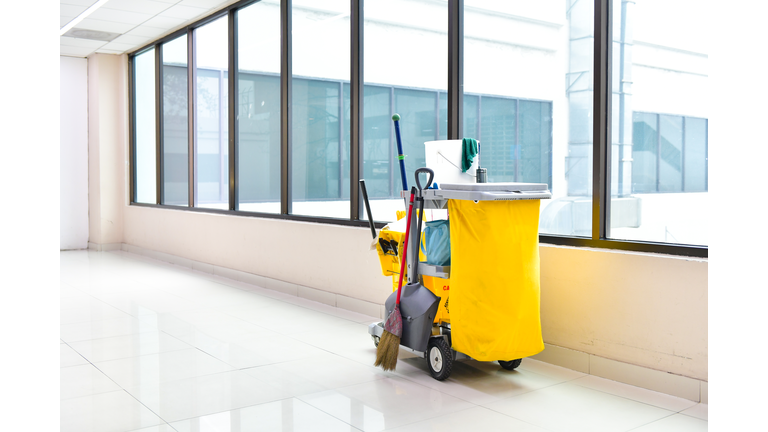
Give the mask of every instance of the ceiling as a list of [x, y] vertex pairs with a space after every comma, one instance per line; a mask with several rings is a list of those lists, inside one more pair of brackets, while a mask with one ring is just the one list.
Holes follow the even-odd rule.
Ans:
[[[227, 5], [237, 0], [110, 0], [77, 24], [73, 29], [115, 33], [120, 35], [109, 41], [64, 36], [60, 36], [60, 55], [79, 57], [86, 57], [94, 53], [119, 54], [131, 51], [174, 31]], [[98, 0], [60, 0], [60, 29], [94, 4]]]

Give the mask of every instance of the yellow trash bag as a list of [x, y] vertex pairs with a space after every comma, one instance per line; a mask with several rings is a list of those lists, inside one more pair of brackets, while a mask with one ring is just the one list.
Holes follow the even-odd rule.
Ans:
[[544, 349], [540, 319], [540, 271], [538, 241], [539, 200], [488, 201], [448, 200], [451, 242], [450, 308], [452, 348], [479, 361], [512, 360], [535, 355]]

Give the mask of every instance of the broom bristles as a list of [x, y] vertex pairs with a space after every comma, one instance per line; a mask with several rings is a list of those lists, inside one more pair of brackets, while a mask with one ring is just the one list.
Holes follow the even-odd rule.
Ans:
[[377, 354], [374, 366], [381, 366], [384, 371], [396, 370], [395, 369], [398, 357], [400, 341], [399, 337], [385, 330], [383, 333], [377, 348]]

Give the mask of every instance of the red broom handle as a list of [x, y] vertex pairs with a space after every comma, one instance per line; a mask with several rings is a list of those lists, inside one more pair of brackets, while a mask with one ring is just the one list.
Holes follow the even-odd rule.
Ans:
[[401, 262], [399, 279], [398, 286], [398, 291], [396, 303], [398, 306], [400, 303], [401, 290], [403, 281], [403, 277], [405, 270], [405, 263], [407, 260], [407, 248], [409, 241], [409, 236], [414, 198], [415, 195], [413, 189], [411, 192], [407, 218], [406, 232], [405, 235], [405, 240], [403, 243], [403, 252]]

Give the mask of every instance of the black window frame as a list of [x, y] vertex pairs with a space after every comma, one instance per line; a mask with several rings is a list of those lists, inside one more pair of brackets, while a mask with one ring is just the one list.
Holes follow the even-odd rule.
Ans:
[[[350, 0], [350, 192], [350, 217], [346, 219], [291, 214], [290, 180], [291, 120], [290, 103], [281, 103], [281, 161], [280, 165], [281, 191], [281, 210], [278, 214], [241, 211], [237, 209], [237, 124], [236, 120], [238, 67], [237, 62], [237, 11], [258, 2], [258, 0], [241, 0], [131, 52], [128, 56], [129, 119], [130, 205], [210, 213], [365, 227], [369, 223], [363, 220], [358, 183], [362, 169], [363, 115], [363, 20], [364, 0]], [[194, 207], [194, 134], [189, 133], [189, 207], [162, 205], [162, 137], [158, 136], [157, 204], [135, 203], [136, 182], [135, 173], [135, 78], [134, 57], [152, 48], [161, 61], [162, 45], [184, 34], [188, 35], [188, 85], [194, 85], [194, 30], [224, 15], [228, 16], [229, 86], [229, 210]], [[643, 252], [708, 258], [708, 246], [703, 246], [641, 241], [610, 239], [611, 138], [612, 10], [612, 0], [594, 0], [593, 91], [593, 126], [592, 237], [585, 237], [539, 234], [539, 242], [547, 244]], [[448, 0], [448, 36], [447, 139], [463, 138], [463, 46], [464, 0]], [[281, 101], [291, 101], [292, 62], [291, 58], [292, 0], [280, 0], [281, 58]], [[161, 89], [162, 62], [155, 61], [156, 89]], [[190, 96], [189, 131], [193, 130], [195, 100]], [[158, 109], [156, 127], [159, 135], [162, 128], [162, 111]], [[161, 91], [156, 91], [155, 98], [162, 98]], [[375, 222], [377, 227], [383, 227], [385, 223]]]

